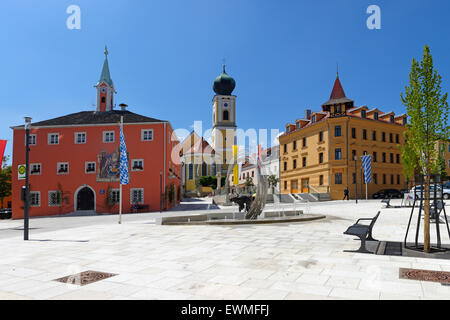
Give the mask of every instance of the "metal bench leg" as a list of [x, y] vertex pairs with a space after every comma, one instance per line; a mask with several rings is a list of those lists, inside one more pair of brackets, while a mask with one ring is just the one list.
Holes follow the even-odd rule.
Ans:
[[379, 241], [375, 239], [372, 237], [372, 230], [370, 230], [366, 239], [366, 240], [371, 241]]
[[365, 244], [366, 240], [365, 237], [361, 237], [363, 236], [359, 237], [361, 241], [361, 245], [359, 249], [357, 250], [344, 250], [344, 252], [348, 252], [361, 253], [371, 253], [372, 255], [372, 252], [368, 251], [366, 248]]

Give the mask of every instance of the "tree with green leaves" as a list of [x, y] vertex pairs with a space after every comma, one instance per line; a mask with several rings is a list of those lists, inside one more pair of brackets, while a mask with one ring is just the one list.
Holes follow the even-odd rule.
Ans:
[[279, 177], [278, 179], [275, 175], [271, 174], [273, 175], [269, 175], [267, 180], [268, 180], [269, 185], [272, 189], [272, 194], [276, 193], [274, 191], [279, 181]]
[[10, 157], [7, 156], [3, 157], [3, 161], [2, 165], [0, 169], [0, 196], [1, 206], [3, 209], [3, 200], [11, 195], [12, 191], [12, 167], [7, 164], [9, 158]]
[[424, 251], [430, 252], [430, 175], [440, 173], [439, 149], [437, 146], [442, 139], [448, 139], [450, 131], [450, 127], [448, 122], [449, 114], [449, 106], [447, 102], [447, 93], [443, 94], [441, 86], [442, 78], [434, 68], [432, 58], [429, 47], [426, 45], [424, 49], [422, 61], [420, 63], [413, 58], [412, 62], [411, 71], [409, 75], [409, 86], [405, 86], [405, 92], [401, 94], [402, 103], [406, 107], [409, 120], [405, 133], [406, 143], [402, 153], [403, 163], [407, 174], [411, 175], [415, 170], [425, 176], [424, 187], [425, 206], [424, 207]]

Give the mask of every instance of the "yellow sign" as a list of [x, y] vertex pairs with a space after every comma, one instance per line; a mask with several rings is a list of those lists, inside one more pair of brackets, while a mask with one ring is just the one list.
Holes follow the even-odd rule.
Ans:
[[18, 165], [18, 180], [21, 180], [25, 179], [26, 171], [26, 166], [24, 165]]
[[234, 185], [238, 185], [239, 183], [239, 166], [240, 165], [236, 164], [233, 169], [233, 183]]

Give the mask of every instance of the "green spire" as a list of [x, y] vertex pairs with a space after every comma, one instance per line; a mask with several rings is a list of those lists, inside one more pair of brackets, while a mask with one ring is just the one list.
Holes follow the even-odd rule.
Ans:
[[105, 59], [102, 70], [101, 76], [99, 80], [99, 83], [104, 82], [111, 86], [113, 85], [113, 83], [110, 74], [108, 62], [107, 58], [108, 52], [107, 48], [105, 45], [105, 50], [104, 55], [105, 53]]

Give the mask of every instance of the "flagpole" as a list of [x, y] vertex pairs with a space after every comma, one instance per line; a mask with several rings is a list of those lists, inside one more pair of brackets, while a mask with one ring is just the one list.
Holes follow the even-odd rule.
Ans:
[[[120, 186], [119, 197], [119, 219], [118, 223], [121, 224], [122, 212], [122, 184], [120, 180], [119, 181]], [[121, 116], [120, 126], [122, 130], [123, 127], [123, 116]]]

